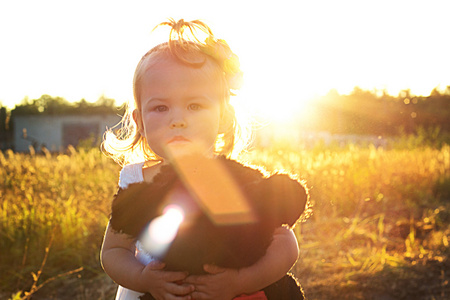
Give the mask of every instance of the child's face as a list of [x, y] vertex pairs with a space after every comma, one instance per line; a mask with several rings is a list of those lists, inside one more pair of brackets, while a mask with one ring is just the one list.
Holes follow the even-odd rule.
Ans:
[[149, 146], [155, 154], [165, 159], [170, 159], [170, 155], [202, 154], [211, 157], [214, 152], [215, 142], [220, 129], [221, 104], [216, 80], [204, 74], [204, 67], [197, 69], [186, 66], [170, 58], [166, 58], [161, 60], [150, 62], [150, 66], [145, 69], [140, 80], [140, 89], [137, 94], [141, 106], [140, 111], [135, 111], [134, 116], [141, 134], [146, 138]]

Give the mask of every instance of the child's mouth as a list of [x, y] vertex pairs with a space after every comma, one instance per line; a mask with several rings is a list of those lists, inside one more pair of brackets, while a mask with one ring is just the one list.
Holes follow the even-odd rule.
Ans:
[[173, 137], [173, 138], [169, 140], [168, 144], [183, 143], [190, 142], [190, 141], [182, 136], [177, 136]]

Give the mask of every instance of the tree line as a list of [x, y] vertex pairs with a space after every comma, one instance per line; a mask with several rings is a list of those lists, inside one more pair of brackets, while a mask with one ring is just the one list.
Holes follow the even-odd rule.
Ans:
[[11, 111], [11, 118], [17, 115], [56, 115], [73, 114], [77, 115], [86, 114], [116, 114], [122, 109], [117, 106], [114, 99], [109, 98], [102, 96], [95, 102], [89, 102], [83, 99], [77, 102], [72, 103], [61, 97], [53, 97], [46, 94], [37, 99], [31, 100], [26, 98]]
[[366, 135], [395, 136], [405, 134], [416, 134], [420, 131], [438, 131], [442, 134], [450, 135], [450, 85], [444, 91], [440, 91], [436, 88], [427, 96], [413, 96], [409, 90], [402, 90], [398, 96], [392, 96], [383, 91], [370, 91], [361, 89], [357, 87], [347, 95], [341, 95], [332, 90], [326, 96], [316, 98], [310, 105], [317, 115], [313, 120], [305, 119], [305, 121], [299, 120], [299, 126], [314, 131], [325, 131], [334, 134], [355, 134]]

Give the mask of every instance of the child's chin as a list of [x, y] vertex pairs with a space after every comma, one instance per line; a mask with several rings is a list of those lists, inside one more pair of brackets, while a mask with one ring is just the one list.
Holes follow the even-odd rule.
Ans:
[[195, 156], [200, 154], [199, 152], [195, 151], [196, 150], [191, 148], [193, 147], [186, 147], [188, 146], [183, 147], [178, 145], [176, 147], [172, 147], [166, 156], [169, 161], [177, 160], [179, 159], [183, 159], [190, 156]]
[[204, 147], [200, 147], [197, 145], [190, 143], [175, 143], [166, 148], [165, 151], [165, 158], [170, 161], [182, 159], [184, 159], [188, 157], [212, 157], [213, 155], [209, 155], [210, 151], [206, 151]]

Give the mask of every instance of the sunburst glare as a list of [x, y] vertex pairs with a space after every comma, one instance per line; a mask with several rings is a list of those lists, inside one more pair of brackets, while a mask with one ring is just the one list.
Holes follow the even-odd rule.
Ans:
[[184, 219], [184, 213], [182, 209], [178, 205], [171, 204], [164, 209], [163, 214], [159, 217], [155, 218], [149, 225], [147, 229], [143, 234], [142, 243], [145, 249], [154, 255], [162, 255], [167, 250], [171, 243], [175, 238], [177, 234], [179, 228]]

